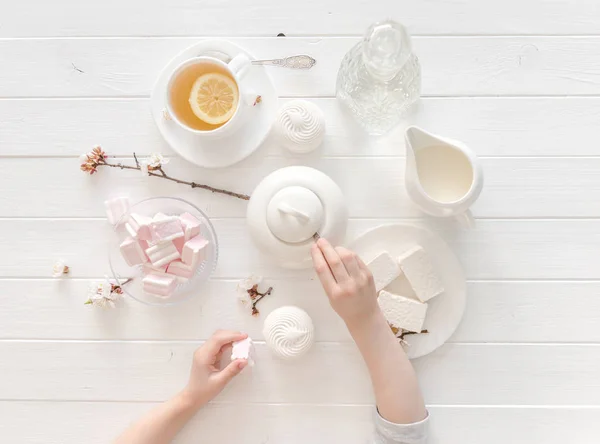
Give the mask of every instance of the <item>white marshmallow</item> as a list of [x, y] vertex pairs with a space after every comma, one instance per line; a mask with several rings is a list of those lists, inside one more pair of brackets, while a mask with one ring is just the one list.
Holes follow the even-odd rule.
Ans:
[[444, 292], [444, 288], [440, 280], [435, 272], [432, 264], [427, 254], [421, 246], [415, 246], [397, 259], [401, 270], [413, 289], [418, 298], [422, 302], [426, 302]]
[[395, 327], [413, 332], [420, 333], [422, 329], [425, 320], [427, 309], [427, 305], [400, 295], [396, 295], [384, 290], [379, 293], [378, 302], [381, 309], [388, 322]]
[[401, 272], [400, 268], [397, 263], [388, 252], [383, 252], [367, 264], [367, 265], [373, 275], [376, 291], [379, 292], [393, 281], [400, 276]]

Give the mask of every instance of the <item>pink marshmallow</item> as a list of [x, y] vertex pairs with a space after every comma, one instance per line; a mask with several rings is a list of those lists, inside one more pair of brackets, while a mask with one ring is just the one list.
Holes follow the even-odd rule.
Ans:
[[201, 236], [199, 235], [185, 242], [181, 256], [183, 263], [184, 263], [193, 267], [197, 267], [198, 265], [205, 257], [206, 246], [207, 246], [209, 242]]
[[129, 226], [136, 231], [136, 238], [143, 240], [150, 241], [152, 240], [152, 236], [150, 228], [150, 224], [152, 223], [152, 219], [148, 217], [133, 213], [132, 213], [129, 218], [126, 224], [126, 228], [131, 234]]
[[164, 275], [166, 274], [167, 266], [159, 267], [155, 267], [150, 264], [151, 263], [147, 263], [143, 265], [143, 269], [142, 269], [144, 274], [149, 274]]
[[144, 291], [147, 293], [163, 297], [167, 297], [171, 295], [177, 286], [177, 282], [175, 277], [165, 275], [149, 274], [142, 279], [143, 287]]
[[163, 242], [173, 240], [177, 238], [184, 237], [184, 233], [182, 225], [178, 218], [171, 218], [157, 221], [153, 221], [150, 227], [153, 242]]
[[249, 337], [240, 341], [233, 342], [232, 347], [231, 361], [239, 359], [243, 359], [247, 360], [250, 367], [254, 366], [254, 347], [252, 339]]
[[148, 261], [148, 257], [144, 253], [142, 246], [134, 239], [127, 237], [120, 245], [120, 250], [123, 257], [129, 266], [133, 266], [137, 265], [142, 264]]
[[172, 240], [174, 241], [172, 241], [175, 246], [177, 250], [181, 254], [183, 250], [184, 245], [186, 241], [184, 237], [180, 237], [178, 238]]
[[185, 242], [200, 234], [201, 230], [202, 223], [195, 217], [187, 212], [180, 215], [179, 218], [184, 229], [185, 235]]
[[107, 200], [104, 203], [106, 211], [108, 222], [112, 225], [119, 223], [124, 215], [129, 211], [129, 199], [126, 197], [118, 197], [113, 199]]
[[181, 256], [172, 241], [168, 241], [154, 245], [145, 250], [145, 251], [148, 256], [154, 267], [160, 267], [164, 266], [168, 264], [172, 261], [180, 258]]
[[166, 273], [172, 275], [176, 276], [185, 280], [192, 278], [195, 272], [195, 267], [190, 266], [182, 262], [177, 260], [172, 262], [168, 265]]

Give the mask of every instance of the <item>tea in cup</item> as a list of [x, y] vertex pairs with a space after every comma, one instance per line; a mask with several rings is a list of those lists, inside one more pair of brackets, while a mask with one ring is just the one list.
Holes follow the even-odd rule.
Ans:
[[185, 61], [174, 70], [169, 79], [167, 90], [167, 109], [172, 119], [184, 129], [197, 134], [211, 136], [229, 134], [243, 118], [244, 99], [244, 92], [240, 82], [250, 64], [250, 60], [245, 55], [240, 54], [227, 63], [212, 57], [198, 57]]

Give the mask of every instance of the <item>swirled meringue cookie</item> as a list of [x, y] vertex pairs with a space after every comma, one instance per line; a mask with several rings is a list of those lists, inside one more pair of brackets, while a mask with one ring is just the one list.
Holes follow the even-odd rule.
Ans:
[[282, 145], [292, 152], [299, 153], [308, 153], [318, 148], [322, 143], [325, 133], [325, 118], [321, 109], [313, 103], [303, 100], [293, 100], [283, 105], [278, 114], [275, 124], [275, 129]]
[[311, 317], [303, 310], [294, 306], [285, 306], [275, 310], [268, 315], [264, 322], [263, 333], [267, 344], [274, 353], [281, 358], [286, 359], [294, 359], [306, 353], [312, 346], [314, 342], [314, 328]]

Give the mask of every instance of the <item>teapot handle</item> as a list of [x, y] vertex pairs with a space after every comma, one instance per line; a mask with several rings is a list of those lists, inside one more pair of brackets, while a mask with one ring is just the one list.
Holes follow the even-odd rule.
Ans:
[[475, 228], [476, 224], [476, 221], [471, 211], [467, 210], [462, 213], [455, 216], [455, 217], [462, 227], [467, 229], [471, 229]]
[[307, 214], [296, 209], [289, 205], [285, 203], [281, 203], [278, 208], [279, 211], [284, 213], [289, 214], [299, 219], [304, 223], [309, 221], [311, 217]]

